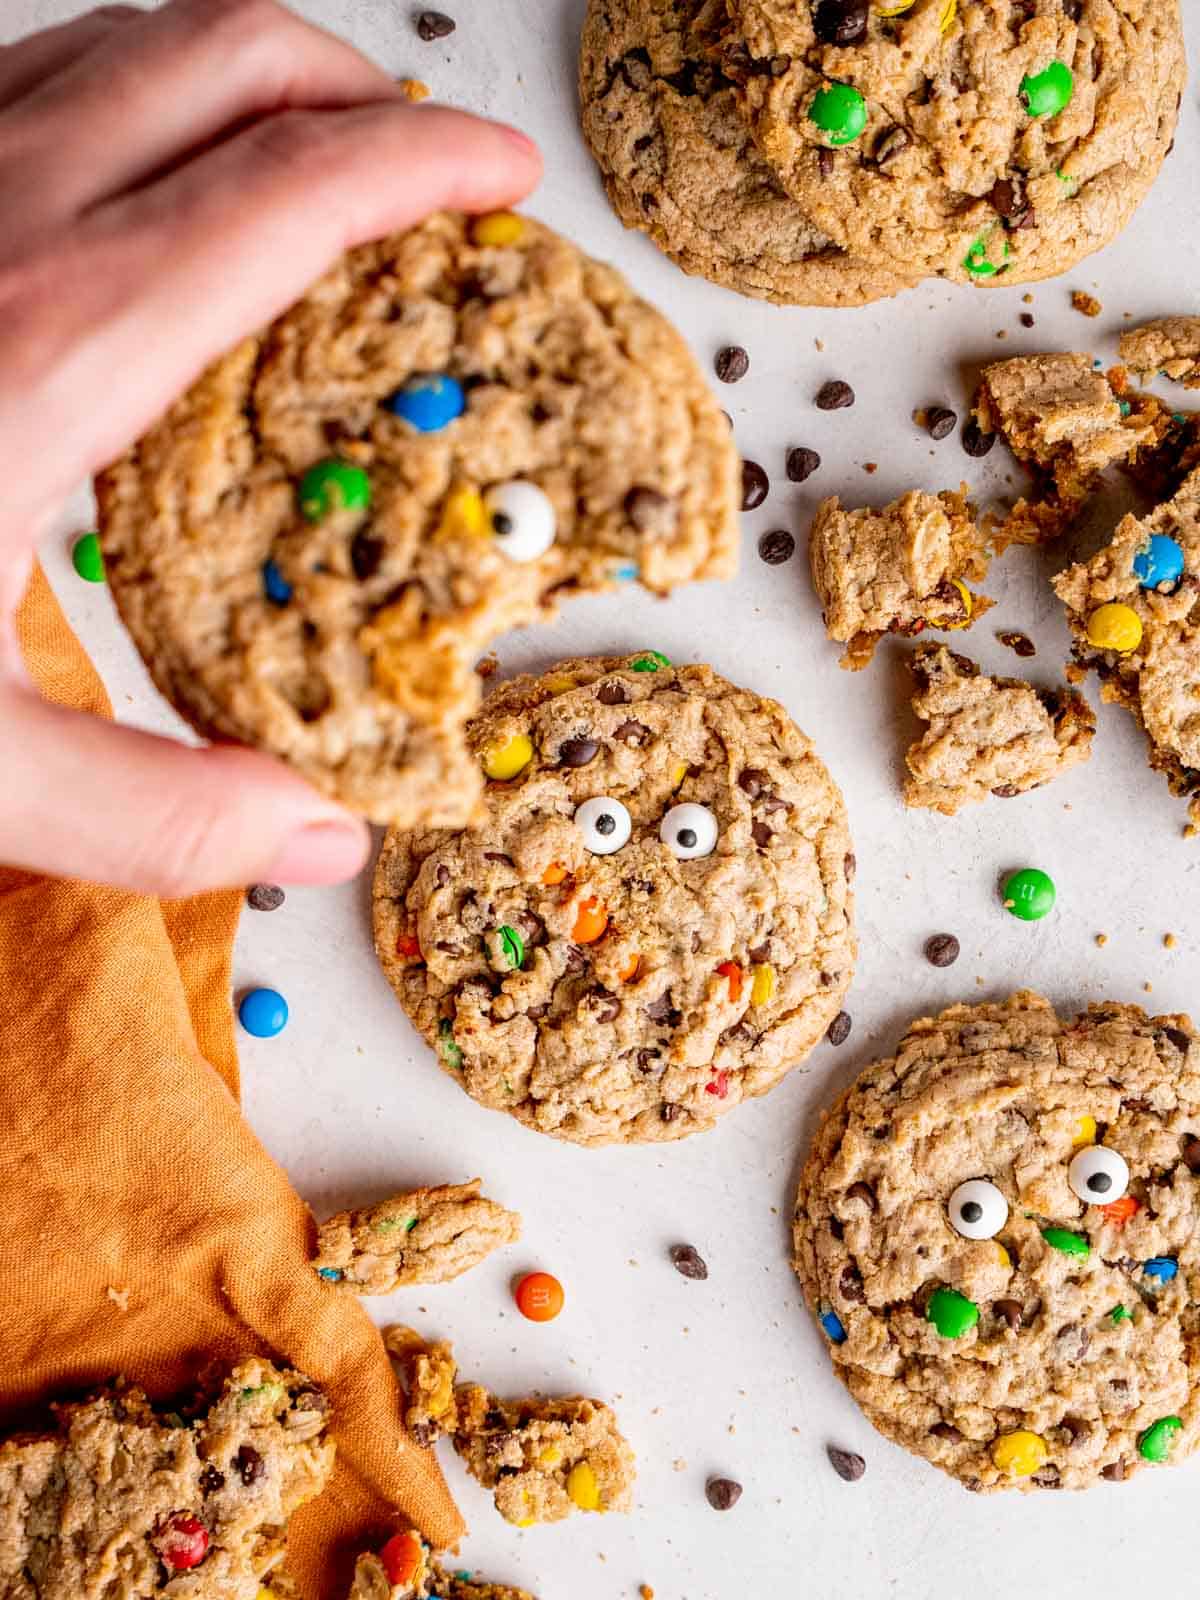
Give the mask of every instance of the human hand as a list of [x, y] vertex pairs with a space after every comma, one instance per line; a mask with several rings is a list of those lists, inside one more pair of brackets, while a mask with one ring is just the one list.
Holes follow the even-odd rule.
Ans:
[[273, 0], [172, 0], [159, 11], [108, 6], [0, 51], [0, 645], [0, 862], [172, 896], [263, 879], [299, 883], [337, 882], [361, 868], [368, 844], [366, 827], [267, 756], [235, 747], [192, 748], [50, 705], [28, 683], [16, 645], [12, 615], [25, 588], [37, 539], [74, 485], [120, 454], [216, 356], [285, 309], [346, 248], [411, 224], [441, 206], [481, 212], [513, 203], [535, 186], [542, 168], [535, 147], [513, 130], [440, 107], [408, 105], [393, 80], [341, 41], [303, 22]]

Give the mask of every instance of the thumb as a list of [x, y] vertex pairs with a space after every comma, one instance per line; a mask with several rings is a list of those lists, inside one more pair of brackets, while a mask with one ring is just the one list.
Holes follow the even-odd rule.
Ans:
[[6, 775], [0, 794], [0, 860], [17, 867], [99, 882], [170, 898], [258, 881], [322, 884], [342, 881], [359, 871], [368, 855], [369, 835], [364, 822], [327, 800], [281, 764], [264, 755], [234, 746], [196, 749], [50, 704], [11, 684], [0, 691], [0, 768]]

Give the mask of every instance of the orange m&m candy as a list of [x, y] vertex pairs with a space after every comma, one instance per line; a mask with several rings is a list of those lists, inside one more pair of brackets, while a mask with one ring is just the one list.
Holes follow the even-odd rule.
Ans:
[[562, 883], [568, 875], [566, 869], [561, 863], [551, 862], [544, 870], [541, 881], [545, 886], [552, 886]]
[[729, 983], [729, 992], [731, 1001], [735, 1003], [741, 999], [744, 973], [740, 965], [732, 961], [727, 961], [719, 964], [716, 970], [718, 974], [727, 978]]
[[1114, 1201], [1096, 1207], [1108, 1220], [1116, 1225], [1122, 1225], [1140, 1210], [1140, 1202], [1133, 1196], [1127, 1194]]
[[393, 1585], [409, 1586], [420, 1573], [424, 1563], [424, 1549], [421, 1539], [414, 1531], [409, 1530], [390, 1538], [380, 1551], [379, 1558], [389, 1583]]
[[525, 1275], [517, 1284], [514, 1297], [519, 1310], [529, 1321], [546, 1322], [555, 1319], [561, 1312], [564, 1302], [564, 1291], [559, 1281], [550, 1274], [539, 1271]]
[[602, 901], [593, 896], [579, 902], [576, 919], [572, 933], [572, 941], [577, 944], [590, 944], [600, 939], [608, 927], [608, 912]]

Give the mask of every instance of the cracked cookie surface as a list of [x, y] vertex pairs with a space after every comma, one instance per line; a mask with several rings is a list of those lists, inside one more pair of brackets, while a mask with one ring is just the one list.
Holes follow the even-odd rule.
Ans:
[[[469, 730], [471, 746], [484, 763], [520, 758], [519, 771], [487, 787], [485, 824], [472, 832], [390, 830], [377, 864], [374, 897], [376, 951], [400, 1001], [447, 1071], [481, 1104], [510, 1114], [532, 1129], [583, 1144], [674, 1139], [707, 1128], [741, 1100], [768, 1091], [821, 1040], [850, 981], [855, 953], [849, 880], [855, 867], [841, 795], [810, 742], [777, 704], [734, 686], [705, 666], [676, 666], [646, 650], [633, 656], [566, 661], [541, 678], [521, 677], [497, 689]], [[608, 824], [627, 813], [630, 833], [619, 848], [575, 815], [580, 806], [606, 799], [614, 801]], [[679, 841], [688, 828], [715, 832], [711, 853], [689, 855]], [[663, 842], [664, 819], [683, 805], [690, 823]]]
[[725, 0], [590, 0], [581, 46], [580, 87], [584, 131], [613, 206], [625, 226], [643, 231], [684, 270], [748, 295], [786, 304], [855, 305], [895, 294], [914, 280], [853, 258], [820, 232], [785, 191], [757, 148], [737, 109], [735, 85], [723, 74], [713, 52], [726, 20]]
[[1007, 799], [1040, 787], [1089, 758], [1097, 721], [1086, 701], [1074, 690], [1041, 691], [1021, 680], [986, 676], [970, 659], [933, 642], [918, 646], [909, 664], [916, 684], [912, 711], [929, 726], [905, 756], [910, 775], [904, 790], [905, 805], [953, 815], [964, 805], [994, 796]]
[[[1149, 189], [1173, 138], [1186, 67], [1178, 0], [990, 0], [987, 5], [918, 0], [903, 8], [815, 6], [808, 0], [729, 0], [731, 17], [722, 59], [726, 71], [741, 79], [743, 106], [760, 148], [809, 217], [836, 241], [866, 259], [984, 285], [1025, 281], [1056, 274], [1116, 237]], [[811, 117], [817, 96], [832, 88], [842, 103], [831, 102], [825, 131]], [[840, 43], [820, 13], [842, 18]], [[856, 97], [847, 117], [846, 90]]]
[[0, 1442], [0, 1592], [13, 1600], [78, 1600], [82, 1596], [109, 1592], [118, 1572], [121, 1597], [202, 1600], [255, 1600], [265, 1579], [283, 1580], [287, 1524], [293, 1512], [320, 1493], [333, 1467], [334, 1445], [325, 1436], [329, 1411], [323, 1394], [300, 1375], [254, 1358], [236, 1366], [222, 1384], [179, 1411], [150, 1403], [141, 1391], [116, 1380], [85, 1401], [56, 1404], [57, 1433], [41, 1436], [23, 1435]]
[[496, 1249], [520, 1239], [521, 1218], [480, 1194], [480, 1178], [462, 1185], [427, 1187], [402, 1193], [376, 1205], [336, 1214], [320, 1225], [313, 1267], [319, 1276], [345, 1290], [360, 1295], [388, 1294], [403, 1286], [450, 1282], [479, 1263]]
[[737, 552], [737, 455], [726, 423], [682, 338], [618, 274], [530, 218], [439, 215], [408, 232], [350, 252], [283, 317], [221, 358], [97, 484], [102, 548], [114, 599], [159, 688], [205, 737], [239, 740], [281, 757], [322, 790], [376, 821], [462, 825], [479, 812], [480, 779], [461, 737], [480, 696], [474, 662], [501, 630], [550, 616], [561, 594], [605, 589], [635, 578], [659, 594], [686, 580], [732, 576]]
[[1024, 992], [1003, 1003], [956, 1007], [913, 1024], [892, 1058], [870, 1065], [824, 1116], [800, 1180], [795, 1216], [795, 1264], [811, 1309], [821, 1318], [836, 1370], [876, 1429], [974, 1489], [1086, 1487], [1099, 1479], [1120, 1480], [1162, 1459], [1182, 1460], [1200, 1439], [1200, 1048], [1187, 1016], [1149, 1017], [1136, 1006], [1097, 1004], [1072, 1023], [1062, 1022], [1043, 998]]

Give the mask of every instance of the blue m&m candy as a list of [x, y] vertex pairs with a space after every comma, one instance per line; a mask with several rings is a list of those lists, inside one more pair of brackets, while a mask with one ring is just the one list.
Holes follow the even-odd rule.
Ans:
[[840, 1344], [846, 1341], [847, 1336], [846, 1331], [839, 1317], [831, 1309], [820, 1312], [818, 1319], [823, 1330], [831, 1341], [836, 1344]]
[[1137, 553], [1132, 564], [1134, 574], [1144, 589], [1155, 589], [1163, 585], [1173, 585], [1182, 577], [1185, 567], [1185, 560], [1182, 548], [1175, 539], [1164, 535], [1152, 535], [1146, 546]]
[[283, 996], [276, 991], [266, 988], [258, 988], [248, 991], [243, 997], [238, 1008], [238, 1014], [242, 1027], [253, 1036], [263, 1038], [275, 1038], [284, 1028], [288, 1020], [288, 1006]]
[[263, 586], [267, 599], [277, 606], [284, 606], [290, 601], [293, 591], [292, 587], [283, 576], [275, 562], [269, 559], [263, 564], [262, 571]]
[[438, 432], [464, 413], [466, 402], [464, 390], [456, 379], [446, 374], [424, 374], [410, 379], [385, 402], [391, 411], [420, 432]]
[[1156, 1257], [1146, 1261], [1143, 1266], [1143, 1276], [1153, 1280], [1160, 1286], [1169, 1282], [1176, 1277], [1178, 1270], [1178, 1263], [1174, 1258], [1166, 1257]]

